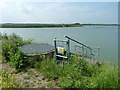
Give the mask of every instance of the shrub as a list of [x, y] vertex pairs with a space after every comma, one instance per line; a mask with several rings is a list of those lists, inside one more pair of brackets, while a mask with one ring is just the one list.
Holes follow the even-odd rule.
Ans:
[[[18, 51], [16, 51], [16, 53], [14, 55], [10, 55], [10, 64], [13, 66], [17, 69], [22, 67], [25, 66], [25, 56], [24, 53], [23, 53], [18, 49]], [[18, 47], [19, 48], [19, 47]]]
[[21, 37], [13, 33], [14, 34], [9, 35], [9, 37], [6, 33], [0, 37], [2, 37], [2, 57], [3, 57], [2, 61], [3, 63], [6, 62], [10, 62], [11, 66], [12, 64], [17, 70], [17, 68], [21, 68], [21, 67], [25, 66], [26, 62], [25, 60], [25, 56], [22, 52], [21, 54], [20, 47], [24, 45], [32, 43], [31, 42], [31, 40], [24, 41]]

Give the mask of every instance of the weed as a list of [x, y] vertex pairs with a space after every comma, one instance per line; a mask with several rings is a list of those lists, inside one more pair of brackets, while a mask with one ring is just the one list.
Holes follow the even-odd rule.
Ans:
[[10, 73], [6, 73], [6, 70], [2, 70], [2, 77], [0, 77], [0, 83], [2, 79], [2, 84], [3, 88], [16, 88], [21, 86], [16, 82], [16, 78]]
[[41, 88], [45, 88], [47, 86], [44, 85], [42, 86], [41, 87]]
[[23, 84], [25, 88], [28, 87], [29, 87], [29, 83], [27, 81], [23, 83]]
[[43, 80], [41, 79], [37, 80], [40, 82]]
[[27, 71], [28, 75], [33, 76], [34, 75], [32, 71], [28, 71], [28, 73]]
[[30, 79], [30, 77], [32, 76], [28, 75], [23, 78], [25, 79]]
[[41, 84], [41, 82], [38, 82], [38, 84]]

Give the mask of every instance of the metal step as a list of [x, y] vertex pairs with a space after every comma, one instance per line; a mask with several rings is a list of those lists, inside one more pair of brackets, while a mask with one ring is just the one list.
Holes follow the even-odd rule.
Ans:
[[59, 55], [55, 55], [58, 57], [64, 58], [67, 59], [67, 57]]

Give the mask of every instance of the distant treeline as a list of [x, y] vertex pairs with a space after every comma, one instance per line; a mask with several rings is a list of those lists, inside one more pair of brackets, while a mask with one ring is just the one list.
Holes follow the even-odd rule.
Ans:
[[81, 27], [83, 25], [79, 24], [2, 24], [2, 28], [39, 28], [52, 27]]
[[81, 25], [85, 25], [98, 26], [120, 26], [120, 24], [83, 24]]
[[75, 27], [88, 26], [120, 26], [120, 23], [119, 25], [117, 24], [82, 24], [78, 23], [70, 24], [17, 24], [8, 23], [4, 24], [0, 24], [1, 27], [0, 28], [39, 28], [52, 27]]

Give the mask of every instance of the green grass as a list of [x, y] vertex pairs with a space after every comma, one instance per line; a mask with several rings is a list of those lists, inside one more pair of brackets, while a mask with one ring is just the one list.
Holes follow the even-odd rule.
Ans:
[[30, 79], [30, 77], [32, 76], [28, 75], [23, 78], [25, 79]]
[[118, 86], [118, 66], [110, 63], [108, 61], [108, 63], [106, 62], [100, 65], [98, 64], [92, 64], [77, 56], [73, 55], [71, 55], [70, 62], [64, 65], [64, 69], [62, 65], [60, 66], [56, 64], [54, 58], [53, 60], [49, 60], [49, 57], [48, 59], [41, 62], [39, 69], [37, 68], [45, 77], [51, 80], [59, 81], [58, 85], [63, 88], [117, 88]]
[[23, 84], [25, 88], [28, 87], [29, 87], [29, 83], [27, 81], [23, 83]]

